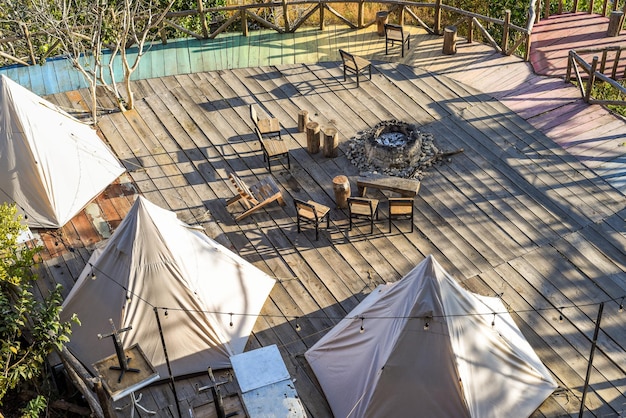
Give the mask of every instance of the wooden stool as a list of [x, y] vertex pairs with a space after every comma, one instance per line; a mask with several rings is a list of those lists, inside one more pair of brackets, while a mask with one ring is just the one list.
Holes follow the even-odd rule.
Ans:
[[388, 22], [388, 18], [389, 12], [385, 11], [380, 11], [376, 13], [377, 33], [379, 37], [385, 36], [385, 32], [384, 25]]
[[319, 123], [315, 122], [310, 122], [306, 125], [307, 145], [307, 151], [312, 154], [319, 152], [320, 146], [320, 127]]
[[323, 146], [324, 152], [324, 156], [328, 158], [333, 158], [337, 157], [338, 153], [338, 134], [336, 129], [328, 127], [324, 129], [324, 141]]
[[301, 132], [305, 132], [306, 128], [306, 126], [309, 122], [309, 114], [307, 110], [301, 110], [298, 114], [298, 131]]
[[349, 180], [347, 176], [340, 175], [333, 178], [333, 189], [335, 196], [336, 203], [338, 208], [346, 209], [348, 206], [347, 200], [351, 193]]
[[457, 30], [456, 26], [449, 26], [444, 29], [443, 50], [443, 54], [453, 55], [457, 52], [456, 46], [457, 38]]

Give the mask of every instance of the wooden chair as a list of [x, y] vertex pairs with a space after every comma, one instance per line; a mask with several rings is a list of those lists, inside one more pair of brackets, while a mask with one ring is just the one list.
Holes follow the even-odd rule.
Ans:
[[358, 218], [365, 218], [370, 220], [370, 234], [373, 233], [374, 218], [378, 221], [378, 205], [379, 201], [375, 199], [359, 197], [348, 197], [349, 223], [349, 229], [352, 230], [353, 219]]
[[388, 49], [389, 45], [394, 46], [396, 42], [400, 43], [402, 49], [401, 56], [404, 57], [404, 47], [406, 43], [407, 51], [410, 47], [410, 33], [404, 33], [403, 26], [394, 24], [385, 24], [385, 40], [386, 44], [385, 49], [385, 54], [388, 55]]
[[356, 75], [357, 83], [357, 87], [359, 87], [359, 76], [361, 73], [368, 72], [369, 74], [369, 78], [371, 81], [371, 62], [365, 59], [349, 53], [346, 51], [341, 49], [339, 50], [343, 63], [343, 73], [344, 81], [346, 81], [346, 76], [347, 72], [352, 73]]
[[250, 112], [250, 116], [253, 123], [255, 127], [260, 133], [262, 137], [267, 137], [269, 138], [278, 136], [281, 140], [281, 132], [280, 123], [277, 118], [259, 118], [258, 114], [254, 105], [252, 103], [249, 108]]
[[319, 225], [326, 218], [326, 229], [329, 229], [329, 218], [330, 208], [326, 206], [310, 200], [306, 202], [300, 199], [294, 198], [294, 202], [297, 215], [297, 230], [299, 234], [301, 230], [300, 222], [311, 223], [315, 225], [315, 240], [317, 241], [319, 237]]
[[239, 200], [247, 209], [241, 214], [234, 218], [237, 222], [261, 208], [275, 201], [276, 201], [282, 206], [286, 205], [281, 191], [271, 175], [250, 186], [233, 173], [228, 175], [238, 194], [226, 202], [227, 207]]
[[413, 232], [414, 226], [413, 222], [414, 216], [414, 199], [405, 197], [388, 197], [389, 223], [389, 232], [391, 232], [392, 226], [392, 219], [409, 219], [410, 221], [411, 232]]
[[290, 160], [289, 151], [286, 145], [286, 142], [281, 139], [269, 138], [264, 138], [258, 129], [255, 128], [255, 132], [258, 138], [263, 154], [263, 160], [267, 161], [268, 167], [269, 172], [271, 173], [271, 162], [274, 160], [280, 160], [286, 157], [287, 163], [287, 168], [290, 169]]

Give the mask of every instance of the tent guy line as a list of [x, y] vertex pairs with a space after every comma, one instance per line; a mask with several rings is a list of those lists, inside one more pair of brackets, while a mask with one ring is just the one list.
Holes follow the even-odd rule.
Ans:
[[[444, 318], [461, 317], [501, 315], [515, 313], [515, 314], [536, 312], [555, 311], [559, 313], [559, 322], [564, 319], [563, 311], [567, 309], [597, 306], [603, 303], [614, 302], [619, 305], [618, 312], [622, 313], [624, 309], [624, 302], [626, 295], [597, 302], [581, 304], [572, 304], [555, 307], [524, 309], [517, 310], [509, 309], [505, 311], [492, 311], [488, 313], [476, 313], [437, 315], [405, 316], [362, 316], [362, 315], [351, 317], [341, 316], [343, 317], [330, 316], [306, 315], [306, 318], [313, 319], [352, 320], [395, 319], [418, 319], [427, 320]], [[221, 315], [233, 317], [238, 316], [254, 316], [268, 318], [282, 318], [297, 321], [303, 317], [302, 315], [293, 315], [261, 314], [256, 315], [244, 313], [198, 310], [175, 307], [154, 306], [137, 294], [129, 290], [104, 272], [100, 270], [91, 263], [88, 264], [92, 271], [92, 280], [97, 276], [102, 275], [119, 286], [129, 294], [144, 302], [154, 309], [163, 310], [166, 317], [168, 311], [178, 311], [188, 313], [197, 313]], [[504, 294], [498, 294], [500, 298]]]

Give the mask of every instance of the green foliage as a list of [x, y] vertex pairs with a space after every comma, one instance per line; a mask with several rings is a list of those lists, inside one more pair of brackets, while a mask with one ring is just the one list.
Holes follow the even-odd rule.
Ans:
[[[596, 82], [593, 87], [591, 95], [594, 99], [599, 100], [626, 100], [625, 96], [615, 88], [608, 83], [602, 82]], [[606, 105], [608, 109], [614, 112], [623, 116], [626, 116], [626, 106], [610, 105]], [[620, 83], [623, 87], [625, 83], [626, 85], [626, 80], [619, 80]]]
[[[22, 385], [36, 383], [36, 379], [40, 377], [48, 354], [56, 348], [61, 348], [69, 339], [71, 322], [61, 322], [59, 318], [62, 299], [59, 284], [44, 300], [37, 301], [32, 292], [32, 284], [36, 277], [31, 273], [35, 255], [41, 248], [28, 248], [17, 243], [18, 236], [25, 228], [21, 223], [15, 205], [1, 204], [0, 209], [0, 363], [2, 369], [0, 376], [0, 406], [8, 391], [18, 388]], [[28, 405], [23, 411], [24, 417], [36, 417], [45, 408], [46, 400], [42, 395], [30, 400]]]

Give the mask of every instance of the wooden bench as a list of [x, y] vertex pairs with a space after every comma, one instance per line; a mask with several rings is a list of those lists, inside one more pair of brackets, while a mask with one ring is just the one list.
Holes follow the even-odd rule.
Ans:
[[233, 173], [228, 176], [239, 194], [226, 201], [227, 206], [239, 201], [247, 208], [243, 213], [236, 216], [235, 219], [237, 222], [261, 208], [276, 200], [281, 206], [285, 205], [281, 190], [271, 176], [266, 177], [253, 185], [249, 186], [242, 180]]
[[357, 180], [358, 192], [360, 196], [365, 196], [368, 187], [383, 190], [388, 190], [399, 194], [403, 197], [415, 197], [418, 193], [421, 185], [420, 181], [416, 180], [383, 175], [379, 174], [368, 173], [366, 174], [362, 174]]
[[369, 74], [369, 78], [371, 81], [371, 62], [361, 57], [351, 54], [344, 50], [340, 49], [339, 51], [343, 62], [343, 71], [344, 81], [346, 81], [346, 73], [348, 72], [352, 73], [356, 75], [357, 83], [357, 87], [359, 87], [359, 75], [362, 73], [367, 71]]

